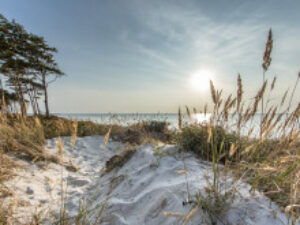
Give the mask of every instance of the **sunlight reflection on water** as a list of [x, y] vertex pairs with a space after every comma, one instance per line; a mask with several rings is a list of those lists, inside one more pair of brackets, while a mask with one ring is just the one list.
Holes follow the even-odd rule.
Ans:
[[201, 124], [206, 124], [210, 122], [211, 114], [207, 113], [206, 114], [202, 113], [196, 113], [198, 114], [193, 114], [192, 117], [195, 122]]

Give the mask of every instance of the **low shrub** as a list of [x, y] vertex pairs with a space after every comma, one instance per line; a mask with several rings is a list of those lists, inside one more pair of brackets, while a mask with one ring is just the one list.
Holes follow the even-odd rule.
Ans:
[[15, 152], [23, 156], [28, 157], [31, 159], [35, 158], [42, 157], [44, 153], [43, 148], [44, 142], [45, 144], [45, 139], [43, 129], [41, 125], [36, 124], [36, 122], [24, 119], [16, 119], [14, 118], [9, 120], [3, 121], [0, 125], [0, 149], [5, 152]]
[[112, 131], [112, 136], [113, 140], [118, 141], [125, 143], [136, 144], [138, 145], [143, 143], [146, 136], [145, 137], [145, 132], [143, 132], [143, 130], [135, 128], [128, 128], [126, 129], [113, 132]]
[[163, 133], [167, 131], [168, 129], [168, 127], [169, 123], [165, 121], [144, 121], [143, 120], [142, 125], [146, 132], [150, 132]]
[[[181, 132], [178, 133], [176, 141], [179, 146], [185, 151], [189, 151], [193, 152], [198, 156], [203, 159], [208, 160], [212, 160], [211, 142], [208, 130], [208, 126], [204, 125], [203, 126], [197, 125], [192, 125], [183, 128]], [[233, 144], [237, 145], [238, 141], [238, 136], [234, 133], [230, 134], [226, 132], [223, 128], [219, 127], [212, 127], [211, 130], [214, 138], [213, 142], [218, 150], [220, 149], [222, 144], [223, 149], [222, 153], [226, 155], [220, 161], [224, 163], [224, 159], [229, 157], [229, 151], [232, 143]]]
[[[57, 137], [68, 136], [72, 136], [74, 120], [59, 117], [55, 116], [51, 116], [47, 117], [43, 116], [38, 116], [39, 119], [43, 128], [43, 131], [46, 139], [49, 139]], [[105, 135], [105, 134], [109, 128], [109, 126], [108, 125], [98, 124], [91, 121], [78, 121], [77, 134], [77, 136], [82, 137], [86, 136], [99, 135]], [[29, 122], [30, 121], [34, 121], [34, 117], [28, 117]], [[113, 126], [116, 127], [117, 129], [117, 126]]]

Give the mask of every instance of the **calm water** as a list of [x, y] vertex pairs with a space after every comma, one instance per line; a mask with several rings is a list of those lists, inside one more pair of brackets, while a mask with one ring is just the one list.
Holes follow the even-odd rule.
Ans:
[[[57, 113], [56, 115], [61, 117], [74, 119], [81, 120], [87, 120], [98, 123], [105, 124], [115, 124], [128, 125], [144, 121], [165, 121], [169, 123], [170, 127], [174, 127], [174, 128], [178, 126], [178, 115], [176, 114], [171, 114], [159, 113], [155, 114], [151, 113], [140, 114], [136, 113], [126, 114], [115, 114], [105, 113], [101, 114], [101, 113], [97, 114], [83, 113], [73, 113], [69, 114]], [[183, 121], [186, 122], [190, 122], [189, 118], [185, 115], [183, 115]]]

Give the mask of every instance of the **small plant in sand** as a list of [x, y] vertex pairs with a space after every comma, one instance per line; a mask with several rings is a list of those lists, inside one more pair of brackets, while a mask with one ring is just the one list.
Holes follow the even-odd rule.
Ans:
[[178, 113], [178, 130], [181, 131], [182, 129], [182, 115], [180, 107], [179, 106]]
[[167, 156], [167, 152], [163, 151], [161, 147], [155, 147], [153, 151], [154, 156], [156, 156], [157, 160], [157, 164], [156, 166], [158, 167], [160, 163], [160, 161], [166, 154]]
[[76, 141], [77, 137], [77, 134], [78, 124], [77, 120], [75, 120], [72, 125], [72, 129], [71, 142], [71, 148], [73, 149], [75, 146]]
[[105, 135], [104, 140], [102, 146], [102, 150], [104, 150], [108, 142], [112, 128], [113, 127], [110, 127]]
[[63, 161], [63, 150], [64, 152], [63, 143], [61, 137], [58, 137], [57, 143], [58, 151], [58, 158], [60, 163], [64, 162]]

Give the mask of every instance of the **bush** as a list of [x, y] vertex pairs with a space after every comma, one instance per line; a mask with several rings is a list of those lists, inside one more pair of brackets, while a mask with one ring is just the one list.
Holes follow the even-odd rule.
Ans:
[[167, 131], [169, 123], [165, 121], [143, 121], [142, 125], [146, 132], [150, 132], [163, 133], [166, 131]]
[[[63, 118], [55, 116], [46, 117], [44, 116], [39, 116], [42, 126], [44, 130], [45, 138], [49, 139], [61, 136], [72, 136], [73, 129], [73, 125], [74, 121], [70, 119]], [[81, 137], [85, 136], [100, 135], [105, 135], [108, 129], [108, 125], [104, 125], [95, 123], [90, 121], [78, 121], [77, 136]], [[34, 118], [32, 117], [28, 117], [28, 120], [34, 120]]]
[[108, 130], [108, 125], [103, 125], [94, 123], [90, 121], [78, 121], [78, 130], [77, 134], [79, 137], [95, 135], [105, 135]]
[[[72, 121], [67, 119], [61, 118], [54, 116], [47, 117], [43, 116], [39, 116], [39, 118], [43, 127], [46, 140], [47, 139], [54, 138], [60, 136], [69, 136], [71, 135], [72, 127]], [[30, 119], [33, 119], [31, 116]]]
[[160, 141], [165, 143], [169, 143], [172, 141], [174, 134], [168, 130], [168, 123], [164, 121], [163, 122], [159, 121], [143, 121], [145, 122], [135, 124], [125, 127], [117, 126], [112, 128], [112, 136], [115, 141], [119, 141], [132, 144], [137, 144], [139, 145], [143, 143], [148, 143], [154, 141]]
[[0, 125], [0, 149], [6, 152], [18, 152], [22, 155], [26, 155], [26, 157], [33, 158], [41, 156], [44, 153], [43, 148], [45, 141], [44, 135], [42, 127], [38, 125], [32, 120], [32, 121], [24, 119], [19, 119], [13, 118], [13, 119], [2, 121]]
[[[181, 132], [177, 135], [177, 142], [182, 149], [182, 150], [194, 152], [198, 156], [203, 159], [208, 160], [212, 160], [211, 149], [211, 140], [208, 140], [208, 126], [198, 126], [194, 125], [192, 126], [188, 126], [183, 128]], [[221, 147], [221, 143], [223, 146], [223, 151], [225, 157], [221, 160], [223, 163], [225, 158], [228, 158], [230, 148], [232, 143], [236, 144], [238, 140], [236, 133], [230, 134], [226, 133], [224, 129], [220, 127], [212, 127], [213, 144], [216, 145], [218, 152]]]

